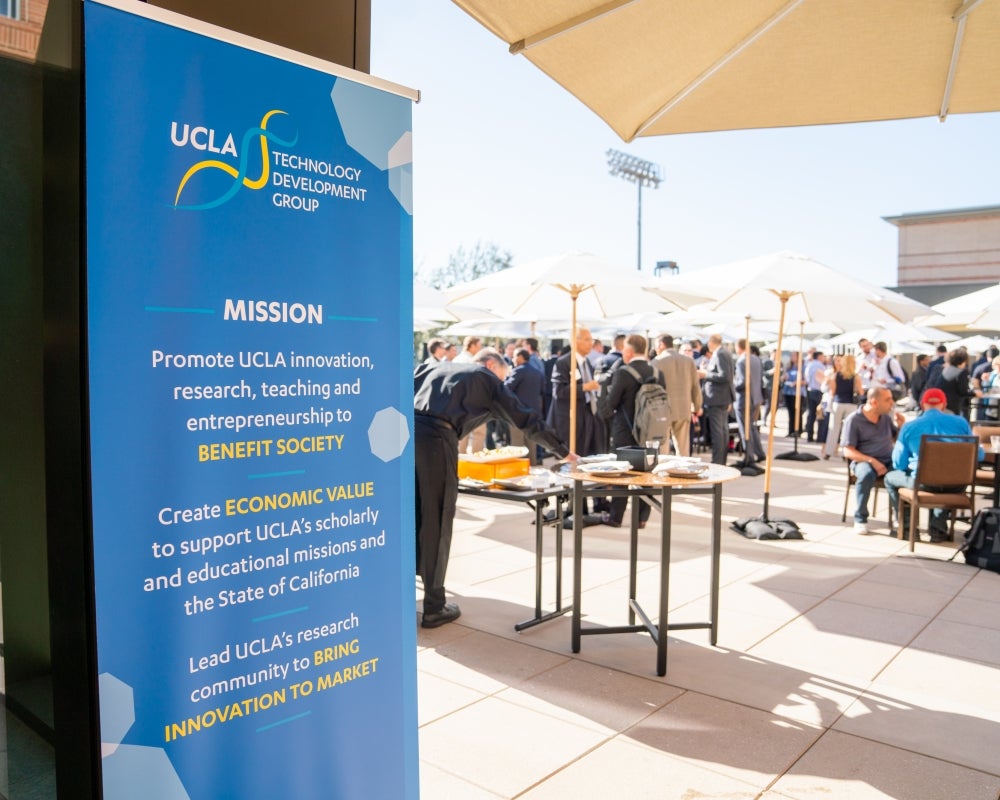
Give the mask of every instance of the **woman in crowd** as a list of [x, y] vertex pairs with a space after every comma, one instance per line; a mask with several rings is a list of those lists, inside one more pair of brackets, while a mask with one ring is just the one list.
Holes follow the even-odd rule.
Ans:
[[863, 392], [861, 378], [857, 371], [855, 355], [847, 354], [839, 357], [839, 365], [834, 373], [829, 377], [827, 385], [833, 400], [832, 412], [826, 442], [823, 449], [823, 458], [827, 459], [836, 454], [840, 441], [842, 425], [845, 418], [857, 408]]

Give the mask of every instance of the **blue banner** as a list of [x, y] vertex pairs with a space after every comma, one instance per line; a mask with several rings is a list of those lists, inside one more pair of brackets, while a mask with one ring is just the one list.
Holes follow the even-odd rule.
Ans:
[[174, 18], [152, 8], [140, 16], [98, 3], [85, 2], [87, 334], [93, 530], [104, 798], [296, 798], [409, 798], [417, 796], [411, 357], [412, 323], [411, 101], [405, 96], [166, 24]]

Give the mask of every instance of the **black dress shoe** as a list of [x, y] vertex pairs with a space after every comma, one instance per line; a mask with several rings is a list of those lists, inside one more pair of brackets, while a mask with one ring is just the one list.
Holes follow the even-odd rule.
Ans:
[[451, 622], [457, 619], [462, 615], [458, 604], [446, 604], [440, 611], [423, 614], [421, 625], [424, 628], [435, 628]]

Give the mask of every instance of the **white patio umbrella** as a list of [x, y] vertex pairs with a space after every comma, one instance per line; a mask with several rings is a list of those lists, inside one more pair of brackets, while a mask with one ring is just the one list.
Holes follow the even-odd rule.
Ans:
[[470, 335], [521, 338], [536, 335], [535, 322], [507, 320], [495, 318], [487, 319], [473, 319], [457, 322], [445, 328], [439, 333], [443, 336], [466, 336]]
[[828, 341], [834, 345], [843, 345], [856, 346], [858, 341], [863, 338], [874, 342], [884, 341], [892, 345], [897, 345], [901, 342], [944, 342], [958, 339], [957, 335], [946, 332], [935, 327], [921, 325], [914, 323], [885, 323], [885, 324], [856, 328], [833, 337]]
[[[578, 317], [597, 319], [639, 311], [660, 311], [683, 308], [692, 303], [705, 301], [710, 295], [697, 287], [665, 291], [658, 280], [587, 253], [575, 251], [518, 265], [445, 290], [452, 303], [479, 307], [497, 315], [511, 318], [550, 319], [556, 311], [570, 302], [572, 340], [575, 341]], [[576, 370], [570, 370], [570, 450], [576, 452]]]
[[450, 305], [480, 308], [500, 317], [520, 319], [552, 319], [570, 298], [579, 318], [598, 320], [635, 312], [660, 312], [685, 308], [692, 302], [703, 302], [709, 296], [705, 291], [685, 290], [673, 297], [663, 290], [657, 279], [586, 253], [574, 251], [517, 265], [444, 290]]
[[996, 345], [996, 339], [981, 335], [974, 335], [966, 338], [956, 340], [949, 343], [949, 347], [952, 349], [963, 347], [970, 353], [980, 353], [986, 350], [990, 347]]
[[613, 333], [627, 333], [658, 334], [669, 333], [677, 337], [695, 336], [699, 335], [699, 330], [692, 325], [677, 323], [672, 313], [652, 312], [635, 312], [620, 316], [607, 318], [599, 323], [595, 323], [592, 327], [600, 330], [603, 335], [609, 335]]
[[946, 327], [960, 329], [1000, 330], [1000, 283], [933, 305], [933, 311], [939, 316], [929, 323], [939, 327]]
[[[821, 348], [819, 343], [823, 340], [816, 340], [804, 337], [795, 334], [781, 337], [781, 345], [782, 351], [801, 353], [814, 347]], [[769, 352], [778, 353], [778, 340], [773, 340], [765, 343], [765, 347]]]
[[[499, 336], [512, 338], [565, 336], [568, 328], [566, 319], [552, 320], [527, 320], [505, 319], [497, 317], [485, 319], [471, 319], [457, 322], [441, 331], [442, 335], [464, 336], [468, 335]], [[599, 321], [580, 320], [580, 324], [590, 326], [599, 325]]]
[[485, 315], [481, 310], [464, 308], [456, 305], [446, 308], [448, 301], [447, 296], [441, 291], [415, 279], [413, 283], [413, 298], [414, 330], [428, 330], [476, 316], [481, 317]]
[[[842, 317], [858, 315], [870, 321], [908, 321], [929, 312], [929, 308], [902, 295], [850, 277], [804, 255], [789, 250], [662, 279], [665, 289], [681, 291], [693, 285], [717, 292], [717, 299], [708, 305], [714, 310], [750, 312], [756, 320], [778, 318], [779, 336], [775, 351], [780, 353], [787, 318], [803, 324], [812, 321], [841, 323]], [[774, 429], [778, 392], [773, 391], [771, 401], [766, 467], [763, 521], [767, 521], [774, 439]]]

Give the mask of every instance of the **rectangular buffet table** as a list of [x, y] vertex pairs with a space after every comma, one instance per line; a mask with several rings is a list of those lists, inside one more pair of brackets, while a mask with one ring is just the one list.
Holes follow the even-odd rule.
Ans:
[[[573, 488], [567, 485], [558, 485], [542, 490], [519, 491], [510, 489], [468, 486], [459, 482], [459, 493], [526, 505], [535, 511], [535, 604], [533, 617], [513, 626], [518, 632], [568, 613], [571, 607], [562, 605], [563, 508]], [[555, 609], [547, 613], [542, 612], [542, 564], [544, 532], [547, 525], [555, 528]], [[554, 504], [554, 516], [546, 518], [544, 501], [551, 499]]]

